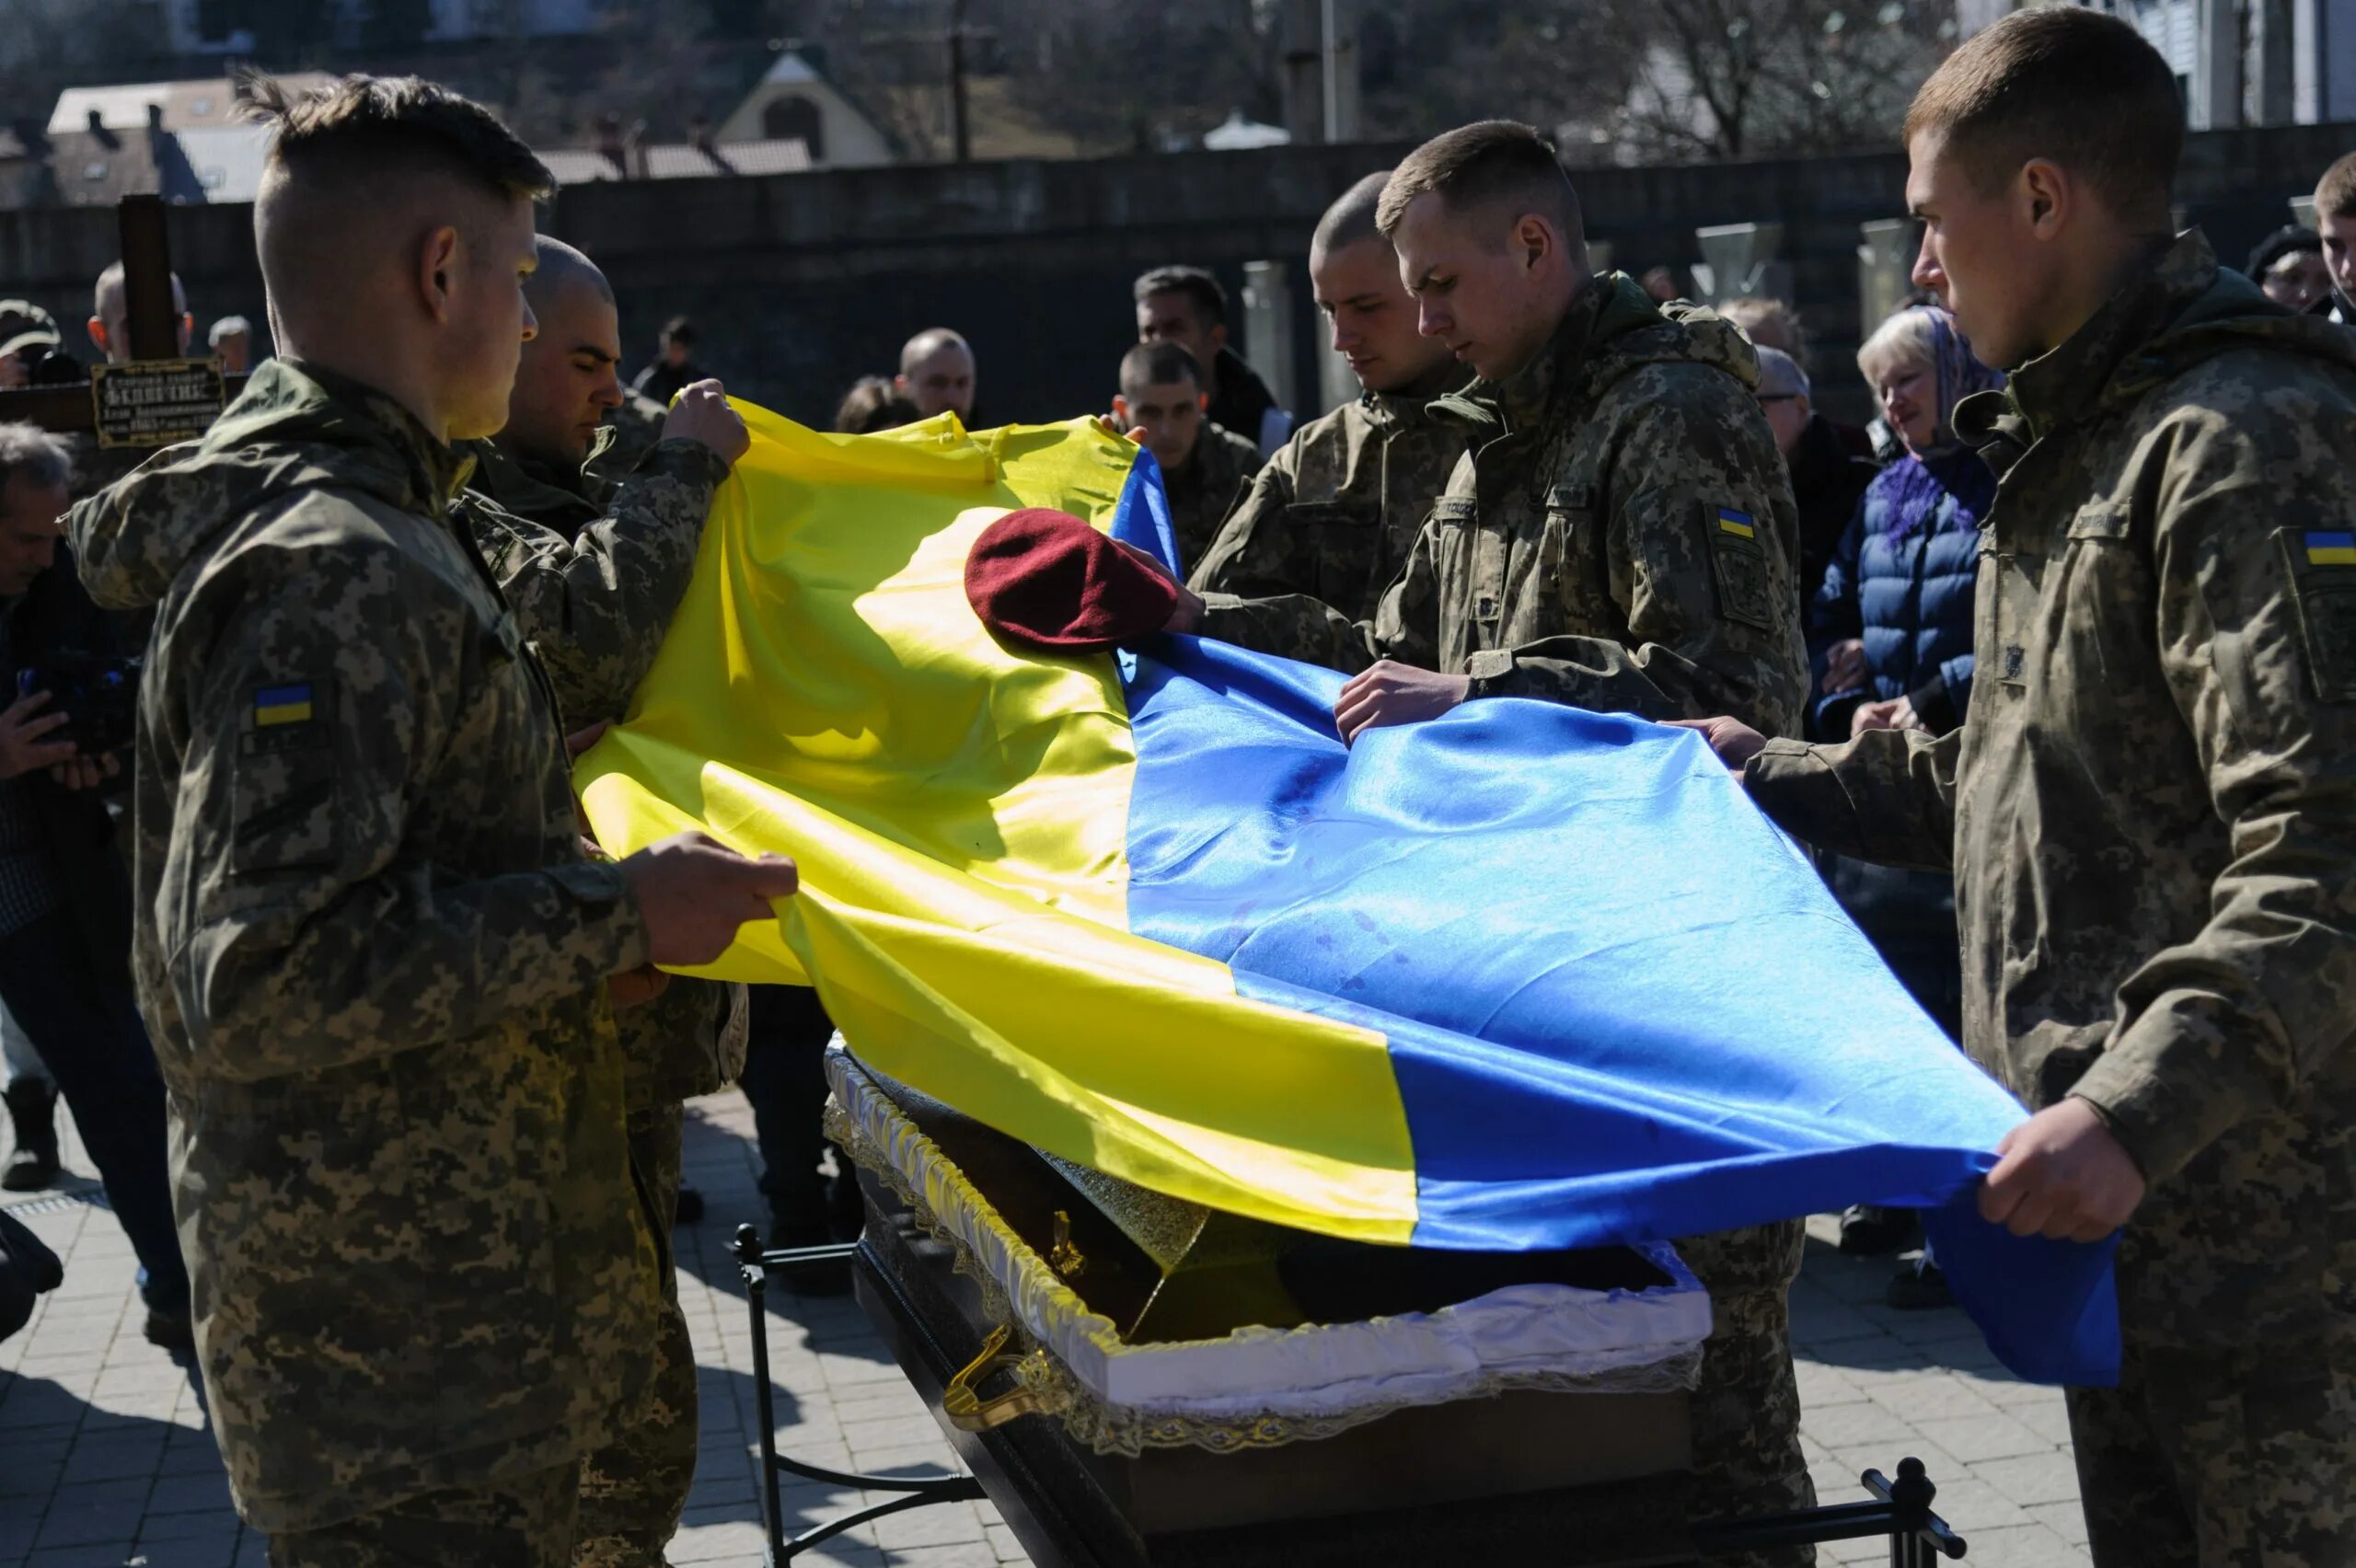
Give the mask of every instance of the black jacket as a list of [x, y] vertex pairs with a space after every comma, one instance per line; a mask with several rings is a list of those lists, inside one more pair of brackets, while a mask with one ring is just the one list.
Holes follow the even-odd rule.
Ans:
[[[132, 940], [132, 901], [127, 873], [117, 842], [114, 819], [103, 796], [120, 792], [121, 780], [106, 791], [67, 790], [38, 772], [25, 781], [55, 859], [64, 902], [86, 944], [94, 972], [129, 986], [128, 959]], [[62, 650], [121, 655], [139, 651], [129, 628], [117, 617], [98, 609], [81, 586], [71, 554], [61, 545], [54, 563], [36, 578], [7, 623], [5, 671], [13, 694], [16, 672]]]
[[1798, 513], [1801, 549], [1799, 590], [1803, 609], [1812, 602], [1859, 503], [1878, 469], [1871, 460], [1852, 455], [1836, 429], [1820, 413], [1812, 415], [1786, 460]]

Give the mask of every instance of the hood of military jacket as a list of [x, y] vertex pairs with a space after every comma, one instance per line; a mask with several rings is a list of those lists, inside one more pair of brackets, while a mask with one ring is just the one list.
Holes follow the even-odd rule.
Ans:
[[356, 381], [299, 362], [271, 360], [258, 368], [243, 391], [202, 440], [165, 453], [116, 485], [77, 504], [64, 519], [86, 586], [99, 605], [130, 610], [156, 605], [223, 530], [269, 499], [308, 487], [364, 493], [402, 511], [440, 517], [471, 469], [468, 461], [435, 438], [396, 400]]
[[1756, 353], [1739, 330], [1707, 308], [1683, 301], [1658, 304], [1627, 273], [1600, 273], [1574, 300], [1552, 340], [1525, 368], [1498, 382], [1483, 381], [1431, 403], [1433, 411], [1507, 430], [1535, 429], [1556, 399], [1588, 400], [1641, 367], [1662, 363], [1693, 363], [1723, 370], [1749, 389], [1758, 384]]
[[[456, 451], [475, 463], [468, 486], [485, 494], [508, 512], [571, 535], [601, 514], [608, 488], [584, 469], [566, 469], [514, 453], [492, 439], [459, 443]], [[603, 429], [587, 460], [593, 462], [611, 446], [611, 426]]]
[[2160, 252], [2068, 340], [2013, 372], [2004, 387], [1968, 397], [1956, 407], [1955, 430], [2002, 473], [2031, 445], [2066, 425], [2093, 419], [2141, 398], [2201, 362], [2235, 349], [2260, 343], [2356, 368], [2356, 335], [2317, 317], [2297, 315], [2266, 298], [2250, 280], [2219, 265], [2208, 242], [2198, 230], [2189, 230]]

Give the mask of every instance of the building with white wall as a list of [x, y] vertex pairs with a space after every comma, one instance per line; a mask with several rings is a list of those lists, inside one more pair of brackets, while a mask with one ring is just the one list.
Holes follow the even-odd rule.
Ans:
[[[2133, 22], [2171, 64], [2185, 98], [2188, 127], [2198, 130], [2252, 124], [2317, 123], [2356, 120], [2356, 0], [2085, 0]], [[2020, 6], [2020, 0], [1956, 0], [1958, 29], [1966, 37]]]

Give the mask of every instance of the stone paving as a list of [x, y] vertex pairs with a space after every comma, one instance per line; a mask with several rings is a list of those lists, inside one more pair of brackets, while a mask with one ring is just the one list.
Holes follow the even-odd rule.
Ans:
[[[73, 1177], [62, 1193], [10, 1195], [5, 1205], [67, 1260], [67, 1279], [23, 1332], [0, 1344], [0, 1568], [223, 1568], [264, 1562], [264, 1542], [236, 1519], [192, 1374], [142, 1338], [130, 1249], [97, 1194], [78, 1143], [68, 1141]], [[1889, 1265], [1840, 1258], [1820, 1221], [1793, 1303], [1808, 1458], [1824, 1501], [1857, 1499], [1857, 1473], [1918, 1455], [1940, 1487], [1939, 1510], [1970, 1542], [1969, 1561], [1992, 1568], [2082, 1568], [2088, 1564], [2061, 1399], [2004, 1375], [1958, 1312], [1896, 1312], [1879, 1302]], [[758, 1564], [750, 1329], [728, 1241], [739, 1219], [760, 1217], [748, 1113], [732, 1092], [691, 1106], [686, 1171], [709, 1204], [706, 1221], [677, 1232], [681, 1293], [700, 1363], [703, 1455], [684, 1524], [669, 1555], [678, 1564]], [[948, 1447], [849, 1300], [772, 1299], [771, 1352], [779, 1423], [791, 1453], [831, 1468], [881, 1472], [946, 1465]], [[861, 1528], [796, 1561], [848, 1568], [988, 1568], [1026, 1559], [987, 1503], [927, 1507]], [[803, 1484], [783, 1493], [790, 1531], [806, 1528], [861, 1506], [861, 1494]], [[1867, 1540], [1822, 1550], [1825, 1562], [1886, 1561], [1886, 1545]]]

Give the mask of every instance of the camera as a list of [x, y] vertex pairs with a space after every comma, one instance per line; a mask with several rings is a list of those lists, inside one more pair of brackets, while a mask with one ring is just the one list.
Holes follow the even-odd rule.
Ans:
[[65, 712], [70, 721], [42, 739], [72, 742], [80, 755], [93, 756], [121, 750], [134, 740], [141, 659], [66, 650], [56, 652], [16, 672], [16, 698], [46, 691], [52, 699], [40, 712]]

